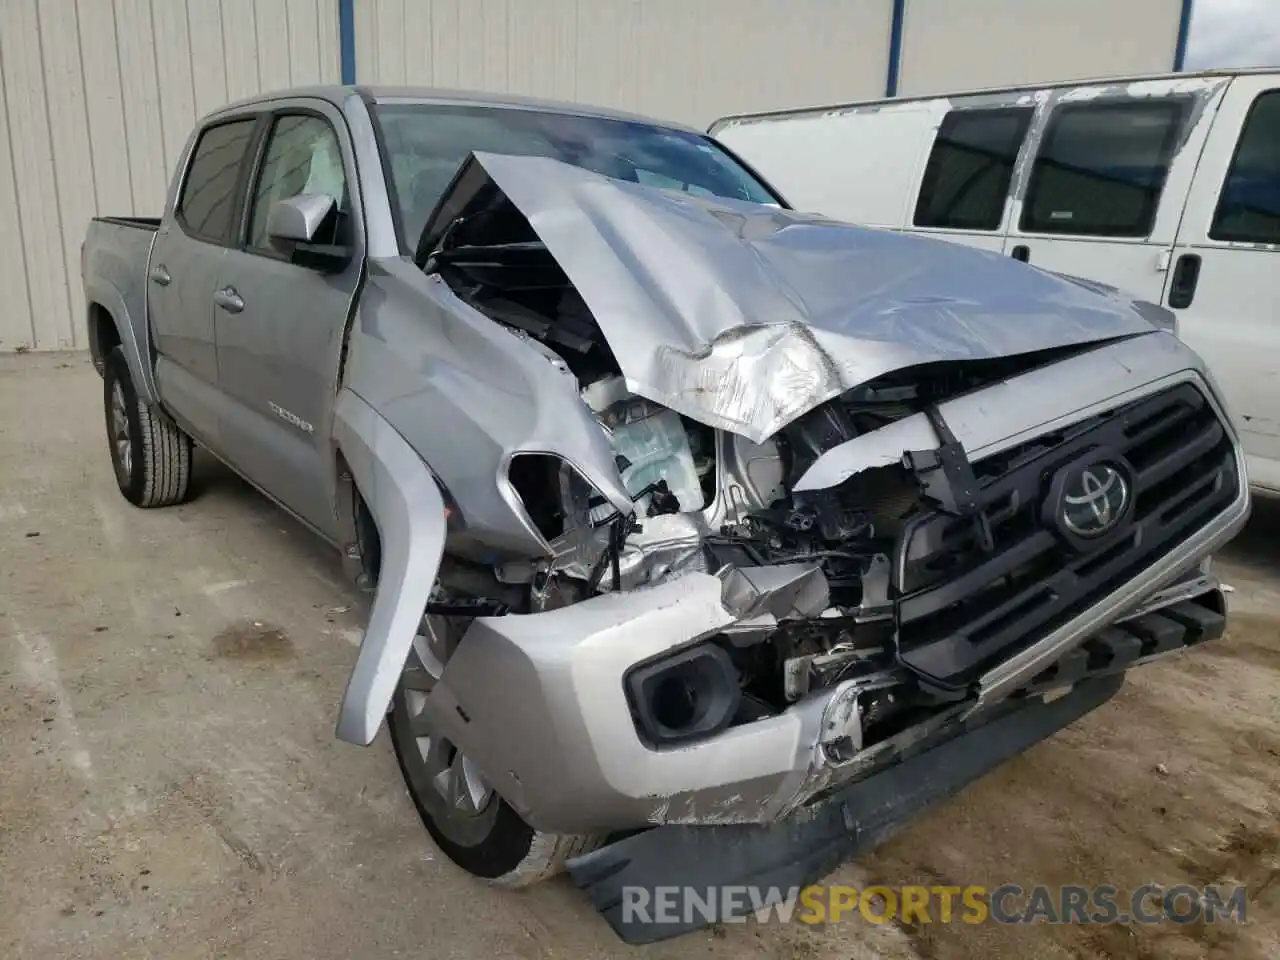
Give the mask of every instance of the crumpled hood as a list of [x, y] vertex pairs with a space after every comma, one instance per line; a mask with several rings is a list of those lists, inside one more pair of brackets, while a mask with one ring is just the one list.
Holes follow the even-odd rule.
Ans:
[[[1132, 301], [1018, 263], [1005, 256], [942, 241], [855, 226], [762, 205], [699, 197], [610, 179], [551, 159], [478, 153], [473, 158], [523, 214], [582, 296], [606, 338], [632, 391], [706, 424], [761, 442], [792, 420], [830, 398], [888, 372], [924, 363], [995, 358], [1152, 332], [1152, 326]], [[457, 209], [462, 197], [453, 196], [438, 209]], [[454, 186], [478, 181], [460, 174]]]

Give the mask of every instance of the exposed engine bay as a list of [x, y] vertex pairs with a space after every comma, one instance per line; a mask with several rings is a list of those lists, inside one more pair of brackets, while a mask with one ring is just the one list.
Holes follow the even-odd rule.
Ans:
[[[905, 454], [900, 462], [864, 470], [833, 488], [795, 492], [797, 481], [827, 450], [961, 395], [1085, 349], [1078, 345], [989, 360], [937, 363], [888, 373], [803, 413], [762, 443], [704, 424], [631, 392], [605, 337], [578, 290], [514, 204], [493, 184], [474, 195], [429, 249], [418, 250], [423, 269], [438, 273], [460, 298], [573, 373], [583, 402], [609, 437], [617, 470], [634, 503], [634, 513], [620, 513], [564, 460], [548, 453], [513, 456], [508, 477], [551, 556], [537, 559], [516, 558], [495, 567], [483, 600], [475, 597], [487, 574], [452, 563], [442, 570], [442, 589], [430, 611], [441, 614], [540, 612], [613, 590], [630, 590], [692, 569], [728, 579], [753, 568], [798, 565], [821, 571], [826, 588], [798, 596], [790, 609], [761, 611], [713, 640], [726, 656], [715, 658], [741, 688], [726, 726], [773, 715], [813, 692], [856, 679], [862, 692], [852, 726], [828, 746], [836, 762], [902, 729], [956, 698], [914, 679], [896, 659], [893, 562], [905, 525], [929, 510], [966, 515], [964, 497], [951, 488], [958, 477], [942, 467], [972, 472], [960, 449], [958, 463], [938, 459], [948, 448], [946, 424], [937, 422], [939, 450]], [[697, 728], [697, 678], [655, 700], [656, 726]]]

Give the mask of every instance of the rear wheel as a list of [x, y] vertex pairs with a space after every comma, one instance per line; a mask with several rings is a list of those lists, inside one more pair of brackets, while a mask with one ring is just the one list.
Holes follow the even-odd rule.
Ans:
[[160, 410], [140, 399], [133, 384], [123, 349], [117, 346], [106, 355], [103, 368], [105, 417], [111, 461], [119, 489], [126, 499], [140, 507], [166, 506], [182, 502], [188, 496], [191, 470], [192, 443], [189, 437]]
[[598, 847], [600, 839], [587, 835], [550, 834], [534, 830], [495, 792], [482, 771], [450, 741], [436, 733], [423, 713], [427, 696], [441, 674], [451, 641], [460, 628], [439, 617], [428, 617], [428, 636], [417, 636], [394, 699], [389, 729], [404, 779], [425, 827], [447, 857], [471, 873], [501, 886], [520, 887], [561, 873], [567, 859]]

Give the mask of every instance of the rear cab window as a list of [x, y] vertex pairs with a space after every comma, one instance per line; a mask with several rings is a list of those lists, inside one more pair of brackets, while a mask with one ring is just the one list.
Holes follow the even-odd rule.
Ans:
[[1259, 95], [1251, 107], [1243, 128], [1221, 192], [1209, 234], [1212, 240], [1280, 245], [1280, 90], [1271, 90]]
[[257, 120], [256, 116], [221, 123], [208, 127], [201, 133], [188, 167], [177, 206], [176, 219], [185, 232], [196, 238], [217, 244], [226, 244], [232, 242], [240, 191], [236, 189], [240, 181], [246, 156], [253, 141]]
[[1001, 227], [1006, 199], [1017, 158], [1031, 121], [1033, 110], [1028, 108], [1011, 108], [955, 110], [947, 114], [940, 126], [922, 180], [913, 220], [914, 226], [977, 231], [995, 231]]
[[1152, 231], [1160, 197], [1190, 107], [1186, 100], [1169, 98], [1058, 105], [1051, 116], [1033, 166], [1020, 222], [1021, 232], [1110, 237], [1147, 237]]

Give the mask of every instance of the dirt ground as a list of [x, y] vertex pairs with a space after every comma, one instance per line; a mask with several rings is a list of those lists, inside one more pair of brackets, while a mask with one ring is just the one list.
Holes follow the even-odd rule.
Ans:
[[1272, 958], [1280, 952], [1280, 504], [1259, 501], [1250, 527], [1221, 558], [1218, 570], [1235, 588], [1229, 637], [1202, 650], [1138, 670], [1114, 701], [932, 811], [870, 858], [841, 869], [833, 883], [1114, 885], [1244, 883], [1250, 892], [1246, 924], [1130, 926], [872, 925], [856, 919], [827, 926], [738, 924], [641, 949], [626, 948], [565, 878], [515, 895], [491, 891], [443, 860], [416, 819], [384, 735], [366, 750], [333, 739], [336, 709], [360, 634], [358, 601], [342, 581], [335, 556], [224, 469], [202, 459], [196, 501], [168, 511], [135, 511], [119, 497], [110, 474], [102, 425], [100, 382], [82, 355], [0, 357], [0, 865], [0, 957], [375, 958], [413, 955], [441, 958], [867, 958]]

